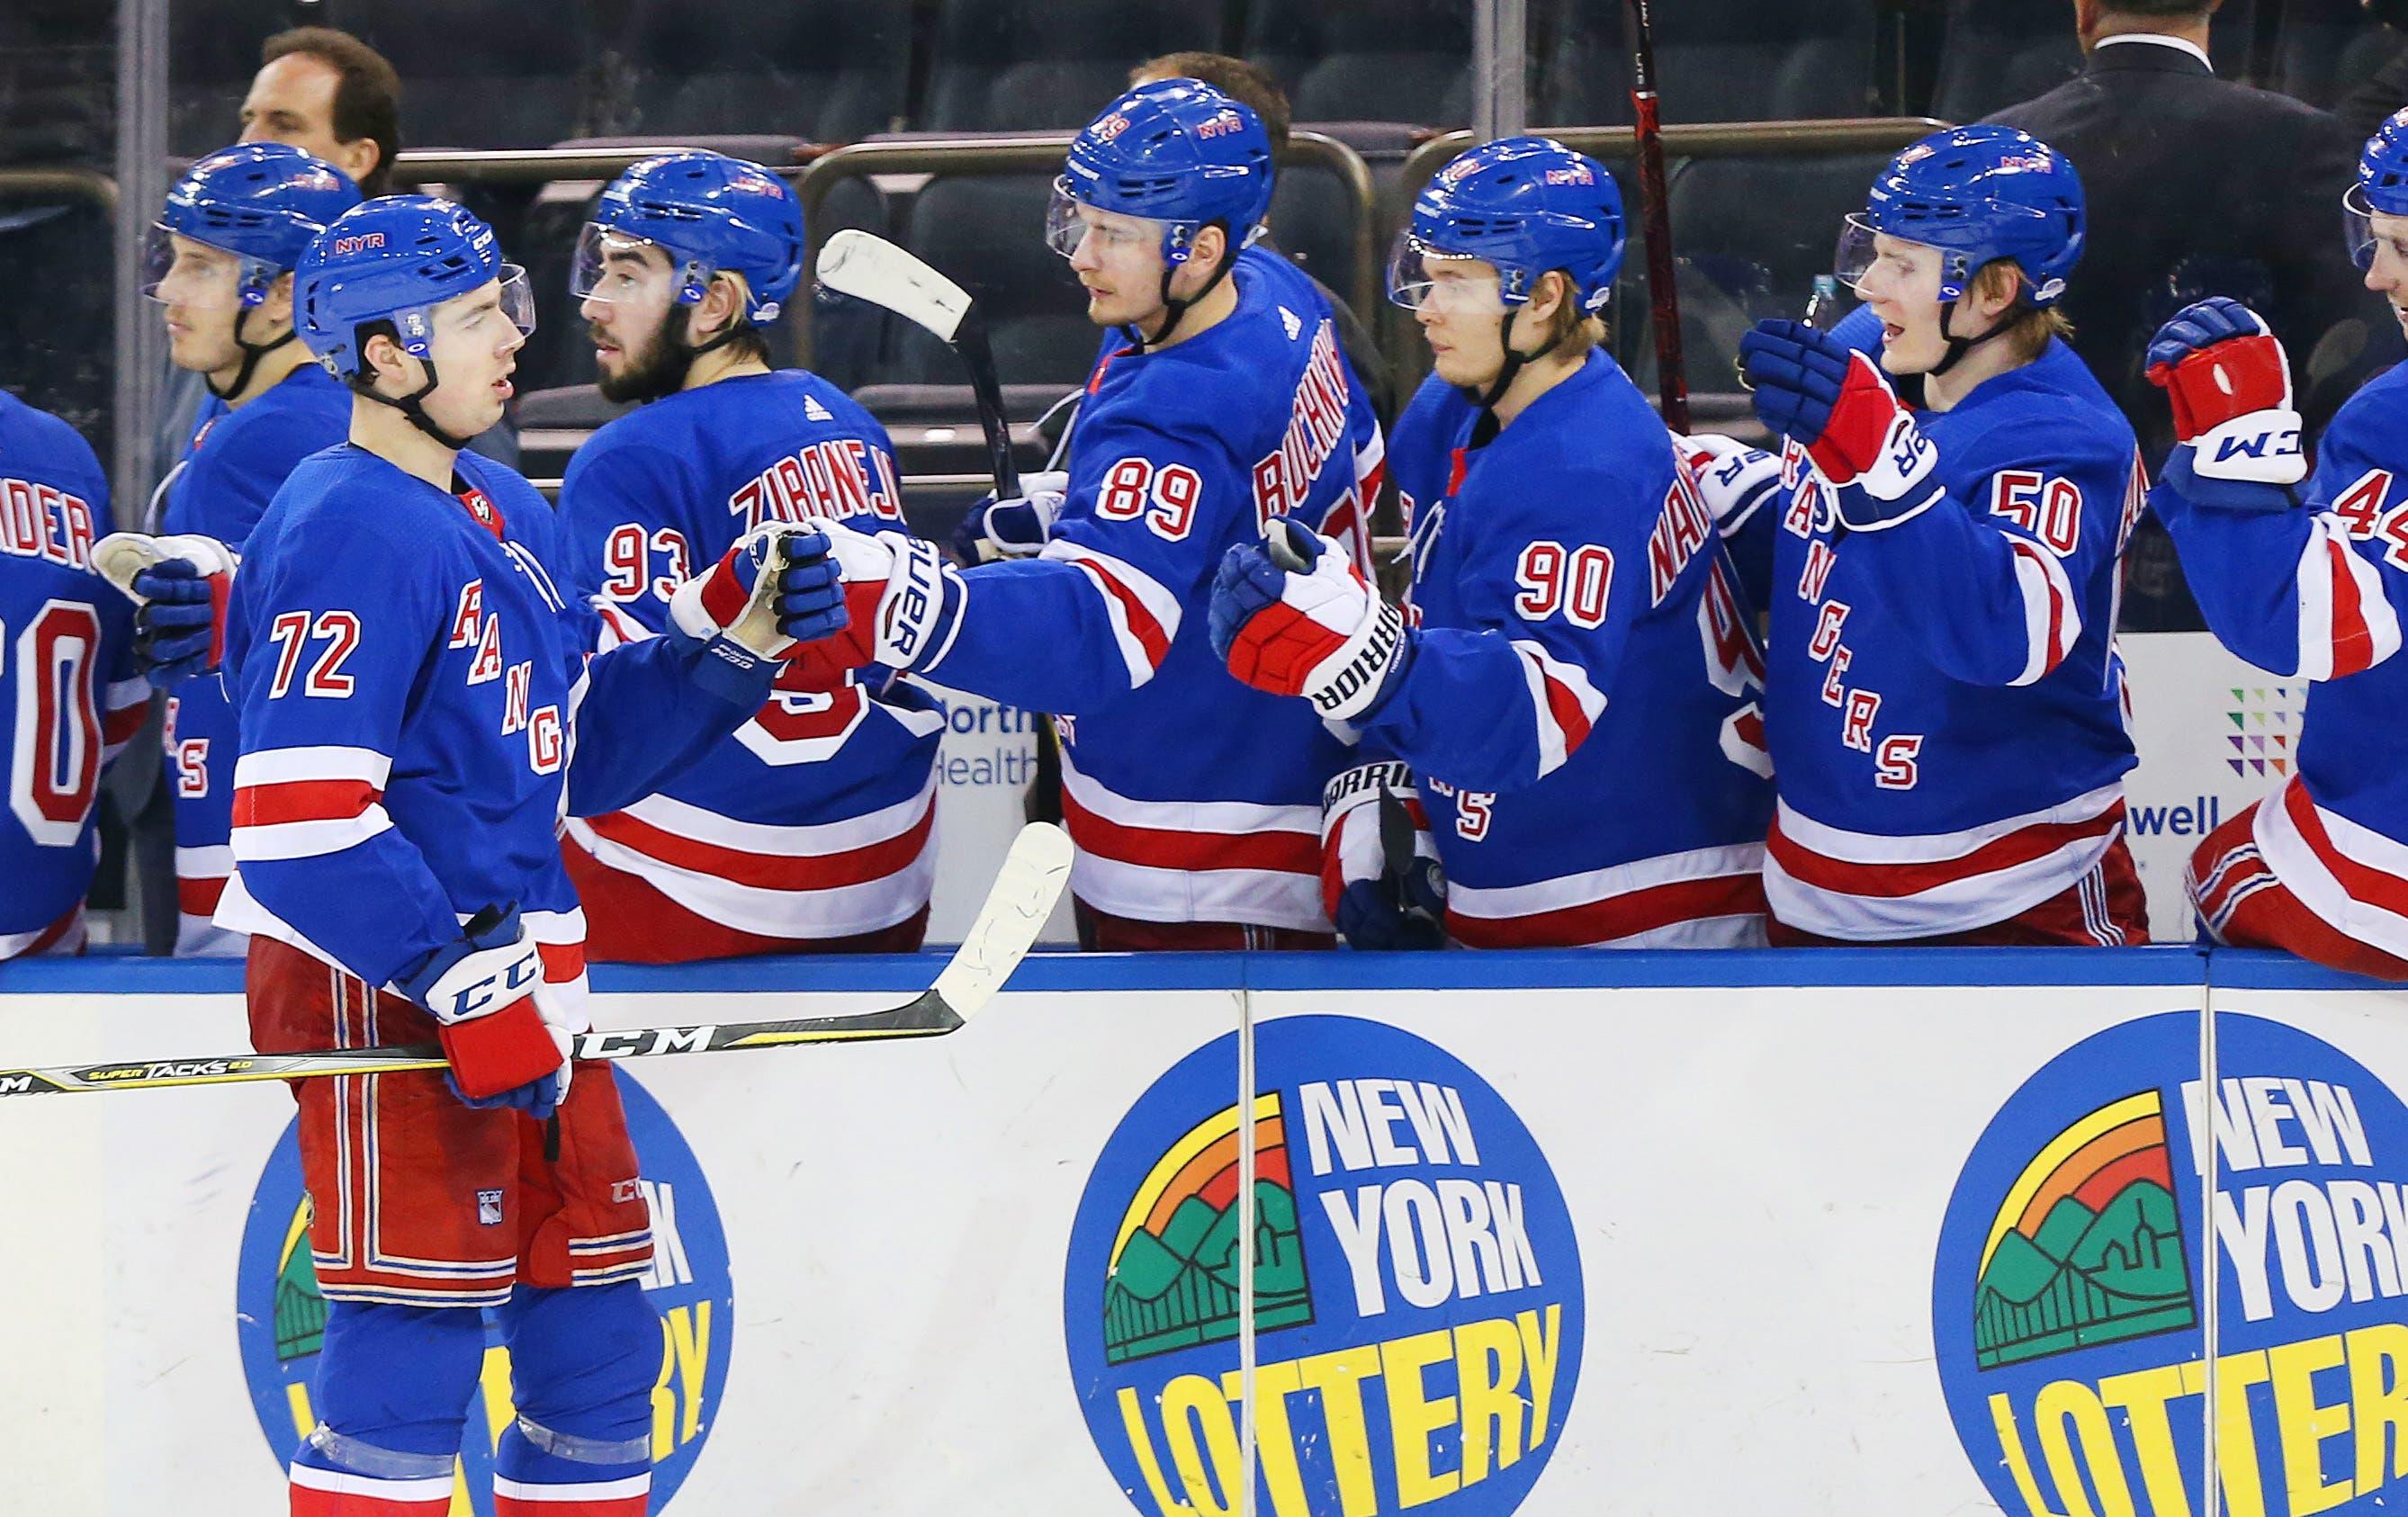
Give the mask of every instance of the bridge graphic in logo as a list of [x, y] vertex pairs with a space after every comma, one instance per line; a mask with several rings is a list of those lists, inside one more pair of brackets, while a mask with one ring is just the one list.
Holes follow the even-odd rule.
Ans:
[[[1239, 1109], [1234, 1103], [1191, 1129], [1167, 1150], [1136, 1190], [1118, 1230], [1102, 1303], [1106, 1361], [1118, 1366], [1239, 1334]], [[1257, 1331], [1310, 1324], [1312, 1314], [1278, 1092], [1257, 1096], [1254, 1115], [1256, 1149], [1254, 1280]]]
[[2154, 1088], [2113, 1102], [2076, 1121], [2044, 1147], [2015, 1181], [1991, 1224], [1979, 1267], [1974, 1305], [1976, 1363], [1984, 1370], [2089, 1347], [2193, 1327], [2197, 1320], [2172, 1179], [2161, 1095]]

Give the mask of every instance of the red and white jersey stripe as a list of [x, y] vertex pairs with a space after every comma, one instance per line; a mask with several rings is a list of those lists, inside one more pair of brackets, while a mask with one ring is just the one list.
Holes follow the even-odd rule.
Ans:
[[2053, 807], [1953, 833], [1892, 837], [1847, 831], [1814, 822], [1781, 800], [1767, 847], [1764, 872], [1766, 899], [1775, 919], [1817, 936], [1868, 941], [1936, 936], [1999, 923], [2069, 888], [2089, 872], [2123, 830], [2126, 811], [2121, 780]]
[[1148, 801], [1115, 794], [1076, 769], [1066, 749], [1062, 768], [1065, 823], [1076, 848], [1070, 884], [1078, 898], [1105, 912], [1140, 921], [1233, 923], [1325, 933], [1331, 930], [1321, 903], [1321, 811], [1318, 805], [1275, 806], [1235, 801]]
[[1455, 941], [1475, 948], [1533, 947], [1706, 948], [1763, 946], [1766, 940], [1763, 845], [1751, 843], [1693, 850], [1510, 887], [1479, 890], [1450, 881], [1447, 897], [1447, 932]]
[[2295, 775], [2280, 794], [2258, 805], [2252, 832], [2258, 852], [2277, 879], [2309, 909], [2342, 935], [2408, 959], [2408, 844], [2386, 837], [2314, 802], [2302, 780]]
[[86, 945], [87, 932], [84, 903], [79, 900], [60, 918], [42, 927], [13, 934], [0, 934], [0, 963], [14, 958], [50, 954], [69, 956], [80, 953]]
[[235, 852], [231, 844], [206, 846], [177, 846], [175, 853], [179, 907], [178, 956], [203, 954], [238, 954], [244, 951], [245, 936], [221, 927], [213, 921], [235, 866]]
[[871, 933], [904, 921], [928, 904], [936, 866], [936, 777], [933, 771], [919, 794], [900, 803], [851, 818], [817, 824], [774, 824], [741, 821], [659, 794], [609, 816], [566, 819], [566, 836], [574, 845], [611, 868], [638, 876], [681, 907], [710, 921], [756, 936], [807, 941]]
[[243, 752], [236, 766], [232, 847], [236, 864], [256, 860], [286, 860], [331, 854], [361, 843], [393, 826], [380, 799], [391, 769], [391, 756], [362, 747], [313, 746]]
[[1131, 689], [1150, 681], [1178, 634], [1182, 618], [1179, 597], [1154, 578], [1124, 560], [1068, 538], [1055, 538], [1043, 549], [1042, 558], [1069, 563], [1084, 571], [1100, 599], [1130, 678]]
[[2337, 514], [2326, 511], [2315, 517], [2302, 551], [2298, 577], [2300, 677], [2312, 680], [2335, 680], [2371, 668], [2401, 651], [2401, 623], [2383, 588], [2381, 568], [2353, 550], [2350, 525]]
[[557, 1483], [520, 1481], [497, 1474], [494, 1482], [496, 1517], [643, 1517], [649, 1508], [650, 1472], [608, 1481]]
[[2071, 651], [2081, 637], [2083, 625], [2077, 596], [2058, 557], [2039, 544], [2013, 536], [2007, 537], [2017, 588], [2023, 603], [2028, 652], [2024, 667], [2009, 683], [2014, 686], [2030, 685], [2056, 669]]
[[104, 766], [114, 759], [126, 744], [140, 732], [148, 715], [151, 688], [146, 680], [137, 678], [108, 684], [104, 692], [104, 711], [102, 728]]
[[294, 1463], [288, 1468], [291, 1484], [290, 1511], [293, 1517], [443, 1517], [451, 1509], [453, 1477], [449, 1473], [433, 1477], [388, 1479]]
[[1538, 780], [1558, 769], [1584, 740], [1606, 706], [1606, 699], [1579, 665], [1555, 658], [1537, 640], [1516, 638], [1510, 643], [1521, 658], [1533, 709], [1538, 739]]

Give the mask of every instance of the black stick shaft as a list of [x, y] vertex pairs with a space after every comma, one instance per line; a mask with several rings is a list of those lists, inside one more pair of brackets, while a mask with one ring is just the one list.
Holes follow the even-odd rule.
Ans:
[[1638, 165], [1644, 208], [1644, 233], [1662, 418], [1670, 429], [1685, 434], [1690, 427], [1654, 57], [1650, 0], [1628, 0], [1629, 41]]

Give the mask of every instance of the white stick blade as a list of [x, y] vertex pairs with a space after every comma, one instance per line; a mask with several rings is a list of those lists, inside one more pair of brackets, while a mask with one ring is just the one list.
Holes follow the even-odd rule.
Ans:
[[908, 250], [865, 231], [848, 228], [835, 233], [820, 251], [816, 276], [823, 286], [896, 312], [950, 344], [972, 301], [965, 290]]
[[1012, 845], [987, 898], [956, 954], [938, 977], [933, 989], [965, 1022], [973, 1016], [1002, 985], [1036, 941], [1067, 884], [1072, 858], [1071, 843], [1061, 827], [1044, 822], [1025, 825]]

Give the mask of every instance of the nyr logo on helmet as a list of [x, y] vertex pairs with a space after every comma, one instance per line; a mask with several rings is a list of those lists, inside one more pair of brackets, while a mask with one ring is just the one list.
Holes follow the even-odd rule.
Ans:
[[2408, 1404], [2408, 1108], [2382, 1080], [2331, 1045], [2285, 1023], [2230, 1012], [2218, 1015], [2214, 1081], [2201, 1081], [2197, 1016], [2176, 1011], [2127, 1022], [2086, 1038], [2042, 1067], [2002, 1107], [1974, 1147], [1948, 1207], [1936, 1259], [1932, 1326], [1942, 1391], [1961, 1442], [1991, 1496], [2012, 1517], [2178, 1517], [2207, 1510], [2205, 1404], [2213, 1363], [2222, 1509], [2234, 1514], [2385, 1513], [2408, 1506], [2408, 1468], [2394, 1456]]
[[1551, 185], [1590, 185], [1596, 183], [1594, 174], [1584, 165], [1575, 165], [1547, 169], [1543, 176], [1544, 182]]
[[[642, 1160], [642, 1177], [633, 1181], [649, 1204], [656, 1256], [640, 1283], [663, 1324], [660, 1365], [652, 1393], [652, 1511], [667, 1511], [718, 1418], [732, 1354], [736, 1320], [726, 1240], [708, 1181], [678, 1128], [648, 1093], [622, 1071], [617, 1080], [630, 1135]], [[319, 1421], [311, 1392], [328, 1314], [308, 1246], [311, 1199], [304, 1189], [295, 1124], [288, 1123], [255, 1186], [237, 1262], [236, 1328], [249, 1395], [270, 1456], [281, 1464]], [[478, 1396], [472, 1397], [450, 1512], [492, 1517], [494, 1448], [514, 1420], [509, 1353], [489, 1324]], [[469, 1192], [458, 1198], [484, 1226], [512, 1224], [501, 1192]]]
[[381, 249], [386, 246], [386, 235], [381, 232], [369, 232], [361, 234], [344, 235], [335, 238], [332, 247], [333, 254], [338, 257], [364, 251]]
[[1210, 139], [1240, 132], [1243, 128], [1243, 121], [1235, 110], [1223, 109], [1196, 128], [1198, 138]]
[[[1235, 1034], [1198, 1049], [1156, 1081], [1125, 1115], [1096, 1162], [1074, 1219], [1063, 1302], [1071, 1373], [1091, 1434], [1123, 1495], [1146, 1517], [1240, 1510], [1240, 1287], [1251, 1246], [1257, 1511], [1281, 1517], [1354, 1517], [1412, 1510], [1439, 1517], [1505, 1517], [1523, 1505], [1562, 1438], [1580, 1368], [1585, 1309], [1572, 1221], [1546, 1158], [1512, 1108], [1475, 1072], [1435, 1045], [1383, 1023], [1312, 1014], [1269, 1020], [1256, 1033], [1257, 1091], [1247, 1109], [1235, 1100]], [[1254, 1155], [1250, 1196], [1241, 1187], [1241, 1140], [1250, 1134]]]
[[1997, 161], [1997, 167], [2000, 172], [2014, 173], [2047, 173], [2054, 168], [2056, 160], [2052, 154], [2045, 150], [2036, 149], [2032, 150], [2004, 155]]

